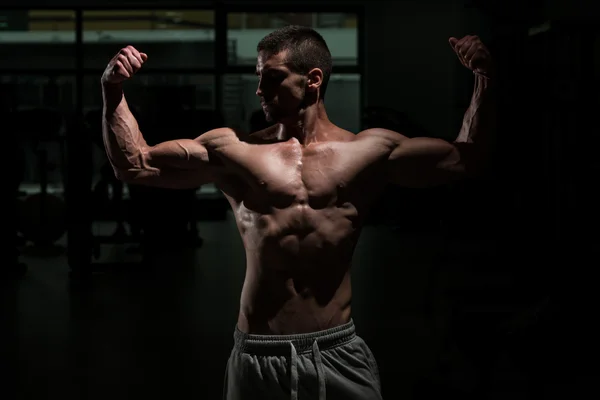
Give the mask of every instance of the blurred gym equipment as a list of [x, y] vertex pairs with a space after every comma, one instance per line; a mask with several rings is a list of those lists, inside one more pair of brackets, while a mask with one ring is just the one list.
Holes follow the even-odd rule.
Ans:
[[7, 134], [5, 138], [6, 144], [13, 149], [13, 171], [9, 176], [13, 178], [9, 187], [12, 208], [8, 209], [9, 223], [1, 225], [5, 228], [5, 236], [12, 237], [12, 242], [9, 249], [9, 257], [6, 263], [0, 271], [0, 276], [10, 276], [14, 277], [24, 275], [27, 270], [27, 266], [19, 261], [20, 255], [19, 247], [23, 244], [23, 240], [18, 234], [18, 219], [16, 218], [18, 206], [19, 187], [24, 177], [25, 167], [25, 158], [23, 148], [19, 136], [15, 134], [15, 129], [14, 112], [16, 108], [16, 89], [15, 85], [2, 84], [0, 87], [0, 120], [2, 120]]
[[55, 110], [38, 108], [16, 112], [14, 126], [18, 133], [32, 144], [36, 153], [40, 189], [39, 193], [29, 194], [19, 201], [18, 211], [19, 218], [18, 229], [26, 240], [43, 247], [53, 245], [66, 231], [66, 208], [63, 196], [48, 192], [48, 173], [63, 165], [51, 164], [48, 160], [48, 153], [46, 146], [52, 143], [59, 143], [61, 164], [64, 159], [64, 154], [60, 132], [63, 121], [62, 115]]

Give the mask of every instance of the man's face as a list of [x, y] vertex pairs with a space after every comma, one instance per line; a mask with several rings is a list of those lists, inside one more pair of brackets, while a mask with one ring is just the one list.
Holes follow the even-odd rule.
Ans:
[[303, 104], [306, 92], [306, 77], [300, 74], [294, 73], [286, 66], [285, 61], [286, 51], [277, 54], [269, 56], [259, 51], [257, 62], [256, 73], [259, 78], [259, 83], [256, 93], [260, 98], [261, 104], [267, 120], [271, 122], [280, 122], [297, 117], [300, 110]]

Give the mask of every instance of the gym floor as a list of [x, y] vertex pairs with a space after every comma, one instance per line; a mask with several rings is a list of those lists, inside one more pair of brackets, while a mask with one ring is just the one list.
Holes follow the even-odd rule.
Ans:
[[[232, 216], [229, 212], [225, 221], [199, 223], [199, 231], [204, 241], [203, 247], [155, 259], [153, 267], [116, 264], [108, 272], [94, 274], [91, 285], [77, 285], [69, 282], [67, 261], [63, 251], [48, 255], [26, 250], [21, 258], [28, 266], [28, 273], [21, 280], [5, 282], [2, 294], [2, 325], [5, 360], [11, 360], [3, 392], [11, 385], [16, 390], [14, 399], [170, 399], [179, 397], [209, 399], [220, 399], [226, 362], [231, 348], [244, 272], [244, 256], [241, 242]], [[531, 383], [533, 379], [500, 343], [491, 341], [495, 335], [482, 329], [475, 334], [457, 328], [459, 303], [453, 293], [486, 280], [505, 289], [511, 285], [510, 280], [491, 270], [476, 277], [464, 268], [438, 268], [436, 259], [441, 243], [438, 239], [409, 237], [387, 227], [366, 226], [356, 253], [353, 274], [354, 295], [353, 316], [359, 333], [372, 348], [380, 366], [385, 399], [426, 399], [455, 394], [463, 398], [512, 399], [554, 398], [550, 393], [566, 395], [571, 383], [559, 392], [555, 386], [545, 388]], [[137, 255], [124, 245], [104, 245], [100, 262], [136, 260]], [[499, 322], [503, 306], [478, 304], [482, 314]], [[96, 233], [109, 233], [113, 226], [95, 226]], [[488, 326], [475, 318], [472, 326]]]

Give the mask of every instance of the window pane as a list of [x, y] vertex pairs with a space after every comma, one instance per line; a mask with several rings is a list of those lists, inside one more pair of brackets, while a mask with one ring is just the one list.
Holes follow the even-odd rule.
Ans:
[[[192, 108], [201, 109], [215, 109], [215, 92], [214, 75], [209, 75], [148, 73], [136, 75], [133, 79], [125, 83], [124, 89], [128, 102], [135, 105], [147, 104], [152, 105], [155, 91], [161, 90], [169, 96], [164, 99], [157, 99], [157, 104], [164, 102], [170, 107], [174, 104], [181, 104], [184, 109]], [[101, 75], [87, 75], [84, 79], [84, 110], [96, 109], [102, 107], [102, 99], [100, 83]], [[173, 87], [172, 93], [166, 93], [169, 87]]]
[[104, 68], [110, 59], [122, 48], [128, 45], [132, 45], [141, 51], [147, 53], [149, 57], [144, 69], [177, 68], [204, 68], [214, 66], [214, 12], [207, 10], [178, 10], [174, 11], [160, 10], [138, 10], [130, 11], [85, 11], [83, 16], [85, 68]]
[[75, 68], [76, 63], [75, 56], [75, 11], [22, 10], [4, 11], [0, 10], [0, 68], [9, 69], [18, 69], [22, 68], [33, 69], [37, 68], [46, 70], [51, 69], [68, 69]]
[[[230, 74], [224, 77], [223, 109], [226, 125], [234, 128], [241, 129], [247, 132], [258, 130], [260, 118], [262, 111], [256, 92], [258, 81], [256, 76], [251, 74], [239, 75]], [[325, 102], [330, 120], [341, 128], [357, 133], [361, 128], [360, 91], [360, 76], [355, 74], [335, 74], [330, 77]]]
[[330, 120], [335, 124], [342, 128], [354, 133], [358, 133], [361, 128], [361, 77], [357, 74], [333, 74], [330, 78], [325, 99], [325, 103]]
[[268, 14], [246, 13], [230, 13], [228, 17], [228, 23], [229, 63], [233, 65], [254, 65], [256, 61], [256, 46], [261, 39], [276, 28], [292, 24], [312, 27], [322, 35], [328, 44], [335, 65], [357, 65], [358, 44], [357, 19], [356, 14], [334, 13], [276, 13]]

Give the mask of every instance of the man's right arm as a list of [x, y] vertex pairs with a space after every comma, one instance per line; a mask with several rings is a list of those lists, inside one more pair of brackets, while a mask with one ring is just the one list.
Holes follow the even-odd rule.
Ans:
[[163, 142], [153, 146], [147, 144], [134, 117], [129, 109], [120, 84], [113, 85], [103, 84], [104, 105], [103, 110], [103, 138], [107, 154], [117, 178], [128, 183], [177, 189], [194, 188], [214, 181], [219, 164], [209, 154], [208, 147], [217, 148], [234, 142], [237, 138], [234, 132], [226, 128], [216, 129], [205, 133], [195, 139], [182, 139]]
[[129, 47], [121, 50], [109, 64], [102, 78], [103, 107], [102, 124], [104, 145], [115, 174], [119, 179], [129, 183], [177, 189], [194, 188], [214, 181], [219, 162], [209, 155], [211, 151], [235, 143], [237, 137], [231, 129], [223, 128], [210, 131], [193, 140], [187, 139], [173, 140], [150, 146], [146, 142], [133, 115], [129, 108], [122, 89], [122, 82], [130, 77], [140, 68], [146, 57], [133, 48]]

